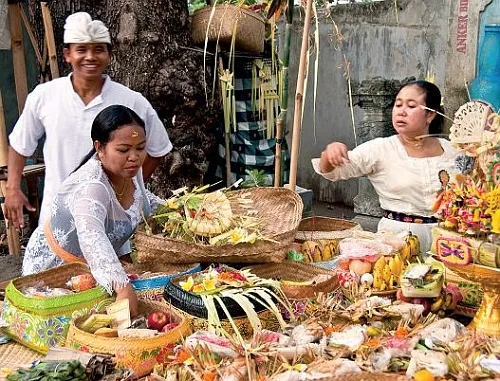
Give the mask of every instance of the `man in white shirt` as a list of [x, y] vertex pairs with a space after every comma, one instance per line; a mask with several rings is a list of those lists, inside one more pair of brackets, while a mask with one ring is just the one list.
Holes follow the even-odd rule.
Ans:
[[91, 19], [90, 15], [84, 12], [79, 12], [71, 15], [66, 19], [64, 37], [65, 47], [63, 51], [65, 60], [72, 65], [72, 74], [38, 86], [28, 96], [24, 110], [9, 137], [8, 176], [5, 204], [6, 219], [18, 229], [23, 226], [23, 207], [30, 211], [35, 211], [23, 193], [20, 184], [26, 158], [33, 154], [42, 136], [46, 135], [43, 153], [46, 167], [45, 174], [45, 184], [39, 222], [43, 223], [50, 215], [50, 207], [53, 199], [63, 182], [92, 148], [90, 133], [92, 123], [96, 115], [107, 106], [114, 104], [124, 105], [132, 109], [145, 121], [146, 129], [148, 155], [143, 166], [143, 178], [148, 178], [158, 165], [161, 158], [173, 149], [164, 126], [152, 106], [141, 94], [113, 81], [107, 76], [103, 74], [109, 65], [111, 44], [109, 32], [101, 21]]

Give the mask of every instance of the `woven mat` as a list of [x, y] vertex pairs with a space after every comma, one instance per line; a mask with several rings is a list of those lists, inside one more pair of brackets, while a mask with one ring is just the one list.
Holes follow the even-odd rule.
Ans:
[[[43, 355], [33, 351], [17, 343], [13, 342], [11, 342], [4, 344], [0, 345], [0, 363], [2, 368], [6, 368], [17, 369], [24, 366], [29, 366], [32, 361], [43, 358]], [[4, 380], [4, 375], [0, 372], [0, 380]]]

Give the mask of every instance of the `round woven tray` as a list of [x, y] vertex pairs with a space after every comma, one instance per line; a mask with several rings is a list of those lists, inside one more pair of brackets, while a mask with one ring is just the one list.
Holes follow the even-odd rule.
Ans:
[[[17, 369], [21, 367], [29, 367], [33, 361], [43, 358], [43, 355], [33, 351], [20, 344], [16, 343], [8, 343], [0, 345], [0, 367], [5, 368]], [[2, 379], [2, 374], [0, 371], [0, 379]]]
[[231, 192], [228, 196], [234, 215], [243, 215], [248, 212], [240, 203], [241, 196], [246, 196], [254, 202], [250, 205], [262, 222], [261, 233], [274, 241], [259, 240], [252, 244], [248, 243], [233, 245], [212, 246], [187, 242], [183, 240], [167, 238], [160, 234], [148, 235], [141, 226], [135, 236], [135, 243], [137, 250], [137, 258], [140, 263], [155, 261], [157, 263], [250, 263], [280, 262], [286, 258], [286, 249], [294, 239], [301, 218], [303, 206], [301, 198], [293, 191], [283, 188], [262, 187]]
[[281, 282], [281, 289], [288, 298], [293, 300], [314, 298], [319, 292], [331, 292], [339, 287], [338, 281], [334, 271], [329, 270], [310, 264], [291, 261], [285, 261], [281, 263], [275, 263], [256, 265], [252, 265], [247, 267], [250, 271], [261, 278], [274, 279], [281, 281], [298, 282], [307, 282], [319, 275], [325, 275], [330, 277], [319, 283], [303, 285], [292, 285]]
[[312, 240], [343, 239], [351, 237], [354, 231], [361, 230], [361, 226], [354, 222], [348, 220], [317, 216], [309, 217], [304, 219], [300, 222], [296, 236], [296, 239], [301, 241]]
[[[211, 43], [217, 43], [229, 51], [234, 33], [235, 45], [237, 50], [260, 53], [264, 50], [265, 32], [265, 21], [261, 16], [253, 11], [245, 9], [229, 4], [221, 4], [214, 7], [210, 6], [201, 9], [195, 12], [192, 17], [191, 27], [192, 40], [195, 45], [204, 46], [206, 38]], [[213, 15], [211, 21], [210, 18], [213, 10]]]

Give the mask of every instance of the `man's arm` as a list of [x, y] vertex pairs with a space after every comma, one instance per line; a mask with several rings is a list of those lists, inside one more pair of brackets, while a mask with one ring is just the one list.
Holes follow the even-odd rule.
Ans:
[[23, 207], [26, 207], [28, 211], [35, 211], [34, 207], [30, 205], [28, 200], [21, 189], [21, 181], [25, 163], [26, 157], [18, 153], [11, 147], [9, 147], [8, 160], [8, 176], [6, 188], [5, 203], [5, 216], [14, 226], [18, 230], [23, 227], [24, 218], [23, 217]]
[[143, 164], [142, 169], [143, 173], [143, 177], [145, 181], [149, 179], [154, 171], [158, 166], [160, 162], [162, 157], [152, 157], [148, 154]]

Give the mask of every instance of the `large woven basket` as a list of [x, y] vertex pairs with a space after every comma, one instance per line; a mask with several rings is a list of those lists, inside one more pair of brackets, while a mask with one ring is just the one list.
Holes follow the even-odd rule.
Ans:
[[52, 288], [65, 288], [68, 280], [73, 276], [90, 273], [90, 269], [86, 264], [78, 263], [70, 263], [40, 273], [18, 278], [10, 282], [6, 289], [5, 300], [3, 306], [2, 317], [9, 325], [1, 330], [20, 343], [34, 350], [44, 354], [52, 347], [63, 343], [66, 336], [71, 318], [102, 307], [113, 301], [103, 288], [99, 287], [84, 291], [61, 296], [47, 297], [30, 296], [23, 294], [22, 289], [41, 283]]
[[79, 329], [75, 324], [79, 322], [79, 318], [71, 323], [66, 341], [66, 347], [88, 352], [114, 355], [118, 366], [128, 368], [134, 371], [139, 378], [150, 373], [155, 365], [162, 362], [171, 353], [175, 343], [185, 338], [191, 334], [191, 327], [187, 319], [170, 305], [164, 303], [149, 301], [139, 301], [139, 310], [140, 314], [146, 315], [152, 312], [159, 311], [165, 312], [169, 317], [170, 321], [179, 323], [179, 326], [169, 331], [150, 338], [122, 338], [104, 337], [85, 332]]
[[321, 240], [342, 239], [351, 237], [356, 230], [361, 230], [361, 226], [358, 224], [352, 221], [341, 219], [318, 216], [310, 217], [304, 219], [300, 222], [296, 236], [296, 239], [301, 241], [312, 240]]
[[[235, 46], [237, 50], [260, 53], [264, 50], [265, 32], [265, 21], [258, 13], [229, 4], [215, 5], [215, 9], [211, 6], [203, 8], [195, 12], [192, 17], [192, 40], [195, 45], [204, 46], [206, 37], [210, 43], [217, 43], [227, 50], [230, 48], [233, 36], [235, 33]], [[212, 20], [210, 18], [213, 10]]]
[[[279, 264], [275, 263], [256, 265], [252, 265], [247, 267], [250, 271], [261, 278], [273, 279], [281, 281], [281, 289], [288, 298], [293, 300], [310, 299], [314, 298], [319, 292], [331, 292], [338, 288], [339, 286], [335, 272], [333, 271], [309, 264], [292, 261], [285, 261]], [[321, 282], [313, 284], [290, 284], [286, 282], [307, 282], [319, 275], [326, 275], [328, 278]]]
[[260, 232], [273, 241], [261, 240], [251, 243], [232, 245], [213, 246], [191, 243], [183, 240], [167, 238], [160, 234], [148, 235], [141, 226], [137, 231], [135, 237], [135, 243], [137, 250], [137, 258], [140, 263], [153, 261], [167, 263], [256, 263], [279, 262], [285, 259], [287, 247], [294, 239], [301, 218], [303, 206], [301, 198], [293, 191], [283, 188], [260, 187], [232, 192], [228, 195], [233, 213], [242, 215], [246, 212], [238, 201], [239, 197], [247, 193], [253, 202], [252, 208], [257, 211], [257, 215], [264, 224]]

